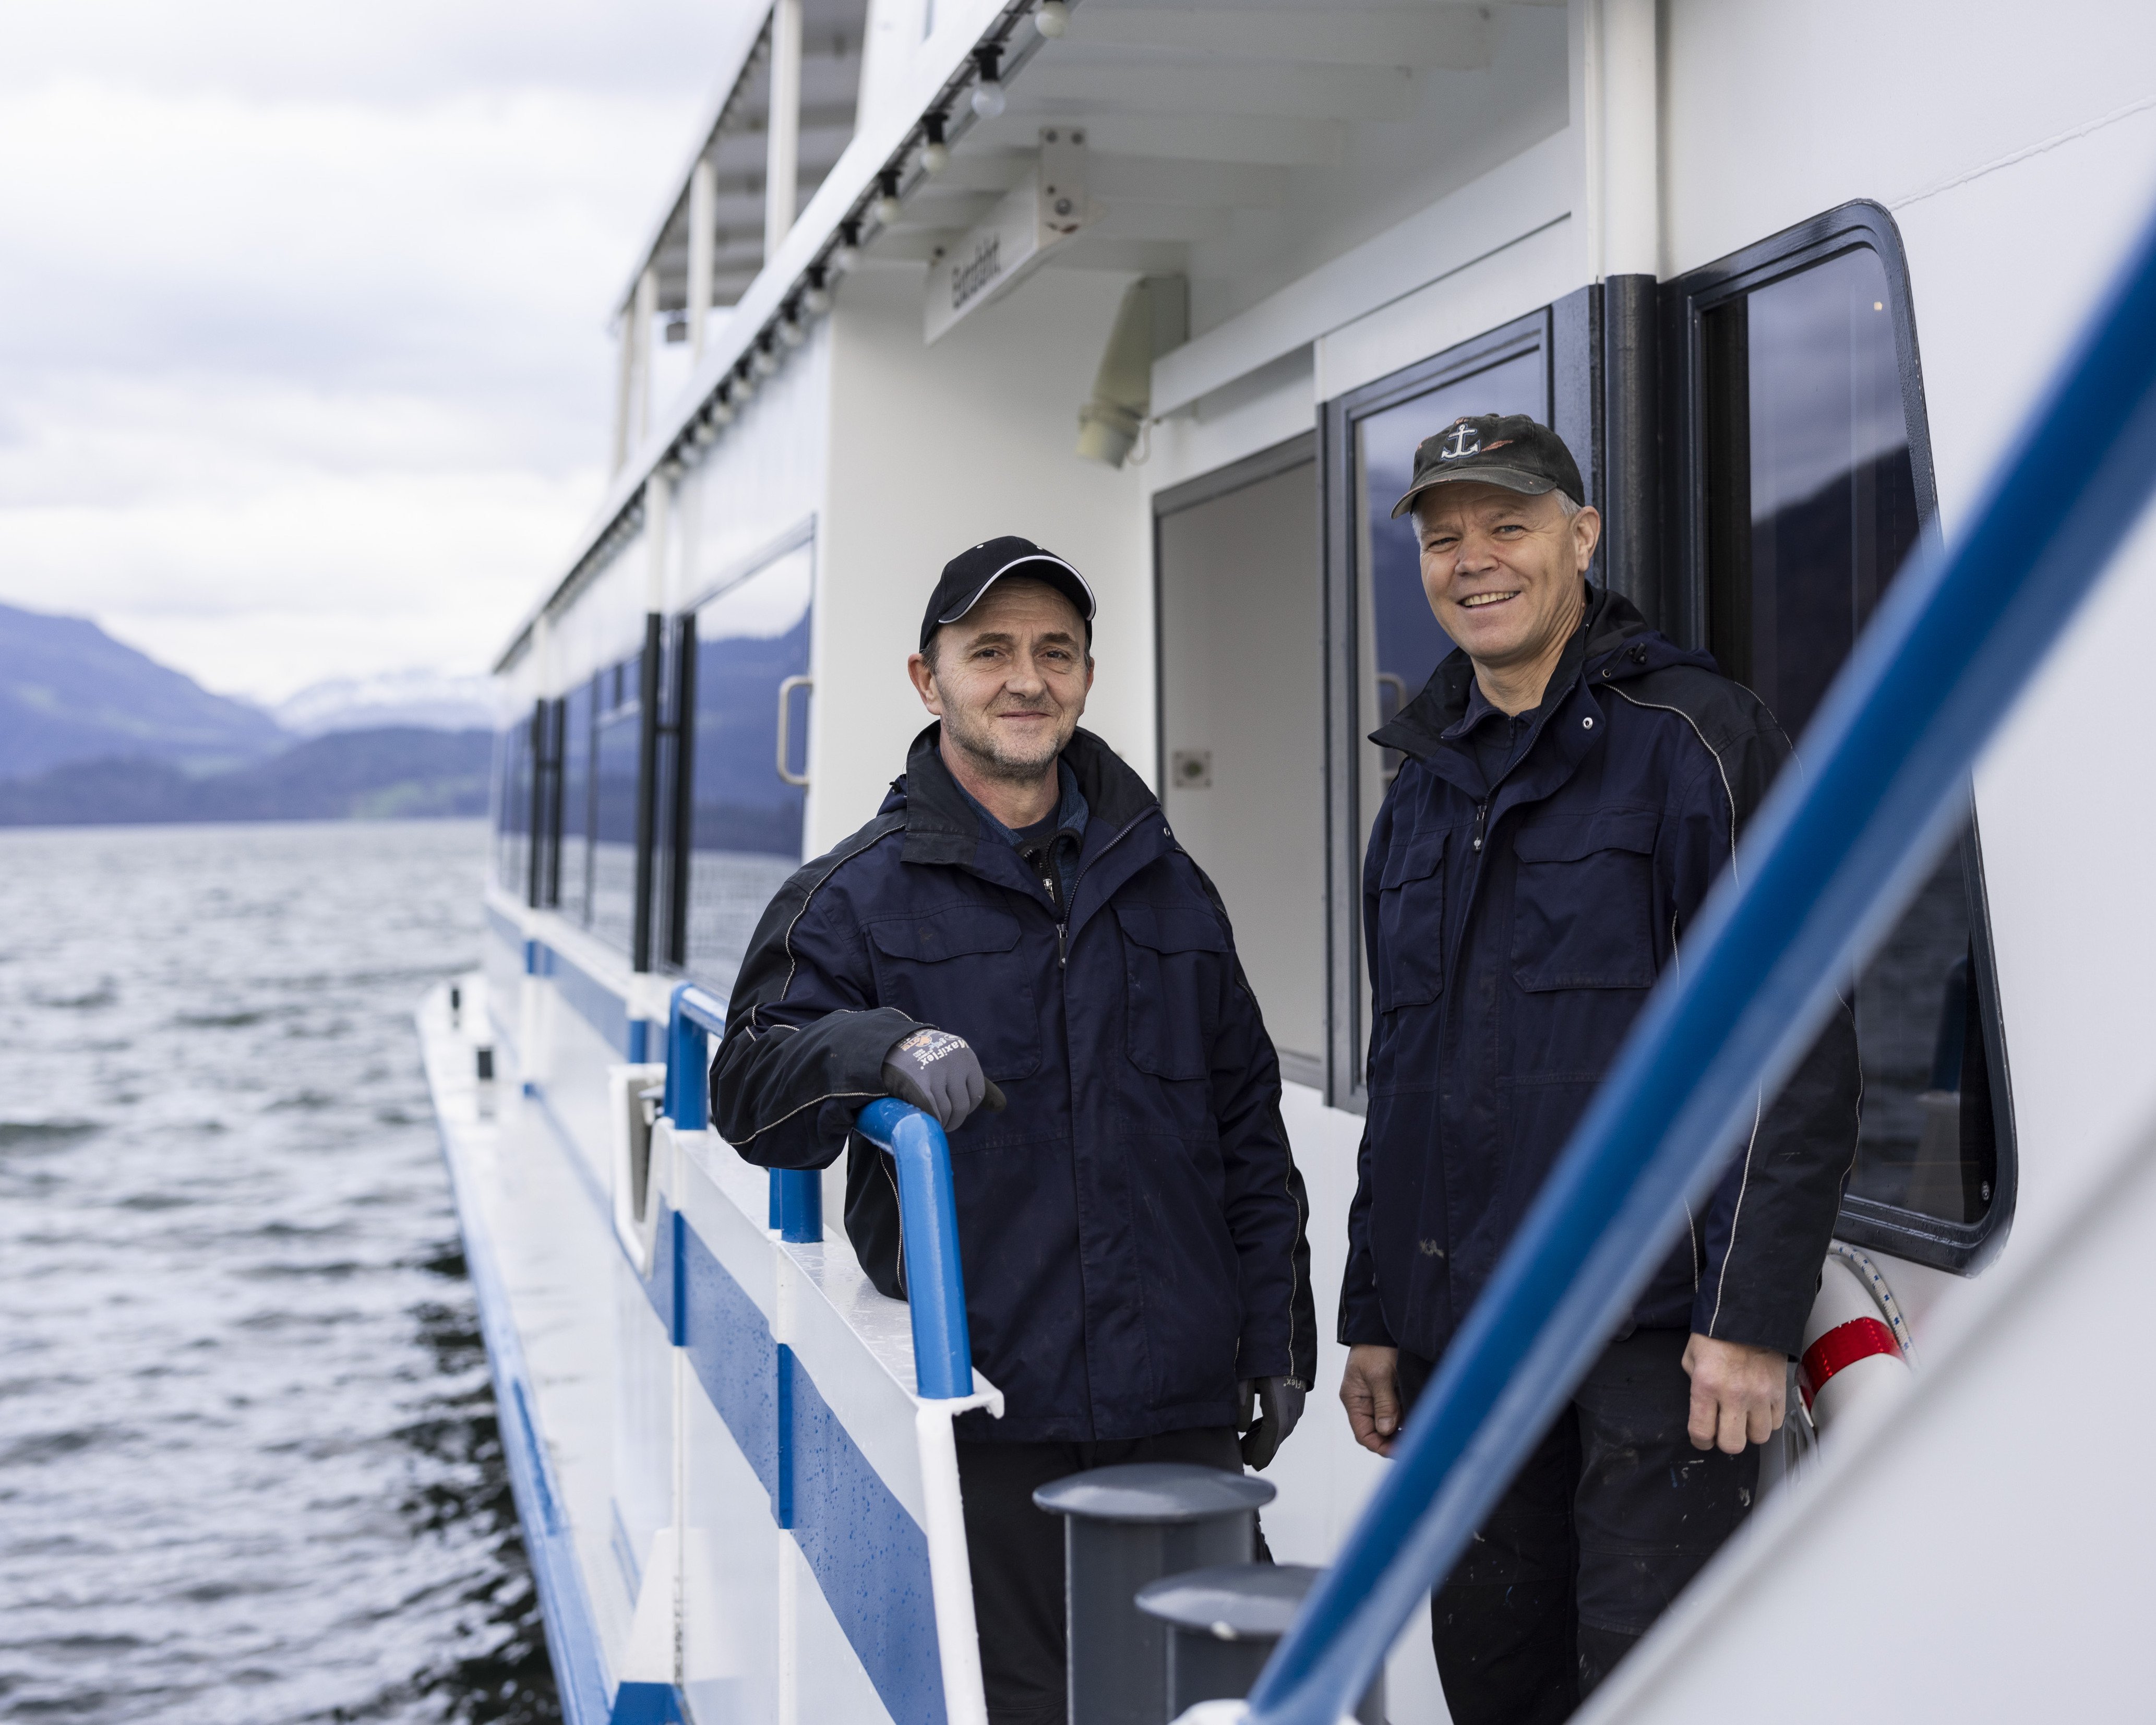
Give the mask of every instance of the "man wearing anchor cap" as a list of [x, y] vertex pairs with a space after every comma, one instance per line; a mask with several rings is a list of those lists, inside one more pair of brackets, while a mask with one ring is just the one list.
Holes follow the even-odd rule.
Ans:
[[[1373, 741], [1405, 757], [1371, 830], [1363, 875], [1364, 936], [1374, 995], [1368, 1099], [1338, 1327], [1351, 1354], [1341, 1391], [1358, 1441], [1385, 1454], [1493, 1268], [1790, 748], [1771, 713], [1712, 660], [1653, 631], [1628, 599], [1588, 579], [1601, 524], [1567, 445], [1548, 427], [1518, 415], [1465, 417], [1424, 442], [1394, 516], [1413, 516], [1425, 598], [1456, 649]], [[1779, 1096], [1765, 1095], [1710, 1200], [1675, 1230], [1666, 1260], [1540, 1442], [1432, 1604], [1434, 1645], [1453, 1718], [1463, 1725], [1526, 1725], [1567, 1717], [1738, 1525], [1755, 1494], [1761, 1450], [1784, 1419], [1786, 1388], [1856, 1143], [1860, 1088], [1854, 1018], [1845, 1006]]]

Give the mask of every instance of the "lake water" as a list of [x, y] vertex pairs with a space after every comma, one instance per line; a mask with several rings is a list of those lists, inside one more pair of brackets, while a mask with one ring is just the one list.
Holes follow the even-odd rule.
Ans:
[[0, 831], [0, 1716], [87, 1722], [552, 1721], [558, 1717], [537, 1609], [501, 1461], [490, 1389], [410, 1019], [425, 988], [477, 960], [484, 830], [474, 822]]

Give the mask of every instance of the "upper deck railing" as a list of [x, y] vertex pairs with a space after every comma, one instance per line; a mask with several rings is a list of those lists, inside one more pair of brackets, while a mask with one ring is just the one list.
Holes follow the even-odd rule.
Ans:
[[[901, 1207], [902, 1258], [913, 1339], [916, 1394], [929, 1399], [955, 1399], [975, 1394], [949, 1151], [944, 1132], [932, 1117], [894, 1098], [882, 1098], [862, 1109], [855, 1129], [894, 1158]], [[685, 983], [673, 990], [668, 1031], [663, 1111], [678, 1131], [704, 1131], [709, 1125], [710, 1037], [725, 1034], [725, 1004], [705, 988]], [[818, 1171], [771, 1169], [768, 1224], [789, 1243], [822, 1242], [821, 1175]]]
[[1820, 1029], [1841, 981], [1878, 945], [1951, 839], [1974, 760], [2074, 616], [2156, 488], [2156, 227], [2151, 227], [1953, 547], [1928, 536], [1891, 589], [1804, 738], [1802, 769], [1783, 775], [1665, 978], [1409, 1420], [1383, 1484], [1249, 1697], [1248, 1725], [1331, 1725], [1350, 1712], [1421, 1596], [1449, 1570], [1603, 1343], [1613, 1314], [1627, 1308], [1650, 1277], [1686, 1202], [1704, 1198], [1758, 1095], [1778, 1087]]

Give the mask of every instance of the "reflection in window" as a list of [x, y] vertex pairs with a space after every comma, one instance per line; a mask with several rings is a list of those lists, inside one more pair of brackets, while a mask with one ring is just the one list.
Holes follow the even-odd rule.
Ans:
[[574, 924], [588, 924], [590, 916], [593, 773], [592, 769], [594, 712], [594, 685], [589, 680], [572, 690], [563, 701], [558, 869], [558, 904], [562, 915]]
[[531, 778], [531, 725], [526, 716], [497, 733], [495, 747], [497, 783], [496, 810], [495, 880], [501, 889], [522, 900], [528, 885]]
[[[695, 728], [690, 752], [691, 797], [685, 936], [680, 959], [688, 973], [723, 993], [730, 989], [756, 925], [772, 897], [801, 862], [805, 797], [798, 780], [806, 778], [808, 700], [806, 687], [788, 681], [808, 674], [813, 552], [803, 546], [701, 606], [693, 618]], [[787, 759], [780, 762], [781, 724], [786, 731]]]
[[[1709, 645], [1723, 670], [1758, 693], [1797, 739], [1918, 534], [1917, 495], [1884, 267], [1875, 252], [1855, 249], [1707, 311], [1701, 325], [1705, 371]], [[1858, 982], [1856, 1009], [1866, 1088], [1859, 1153], [1850, 1189], [1854, 1196], [1959, 1224], [1980, 1221], [1993, 1199], [1997, 1165], [1981, 977], [1973, 977], [1970, 834], [1966, 830]]]
[[633, 952], [636, 891], [637, 826], [642, 713], [639, 699], [642, 655], [639, 652], [600, 674], [593, 766], [590, 926], [599, 937], [621, 952]]

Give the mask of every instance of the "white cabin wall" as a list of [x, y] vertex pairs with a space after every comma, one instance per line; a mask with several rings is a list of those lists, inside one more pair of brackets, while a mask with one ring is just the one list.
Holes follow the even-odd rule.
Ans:
[[1140, 473], [1084, 462], [1075, 453], [1077, 408], [1087, 397], [1127, 276], [1085, 270], [1045, 270], [958, 326], [931, 350], [922, 344], [923, 269], [916, 264], [866, 265], [844, 281], [829, 324], [833, 347], [828, 507], [819, 559], [817, 718], [812, 728], [809, 854], [819, 854], [872, 817], [912, 737], [927, 721], [905, 672], [928, 595], [945, 562], [968, 546], [998, 534], [1020, 533], [1064, 556], [1084, 572], [1097, 594], [1096, 681], [1085, 721], [1150, 781], [1154, 747], [1150, 557]]

